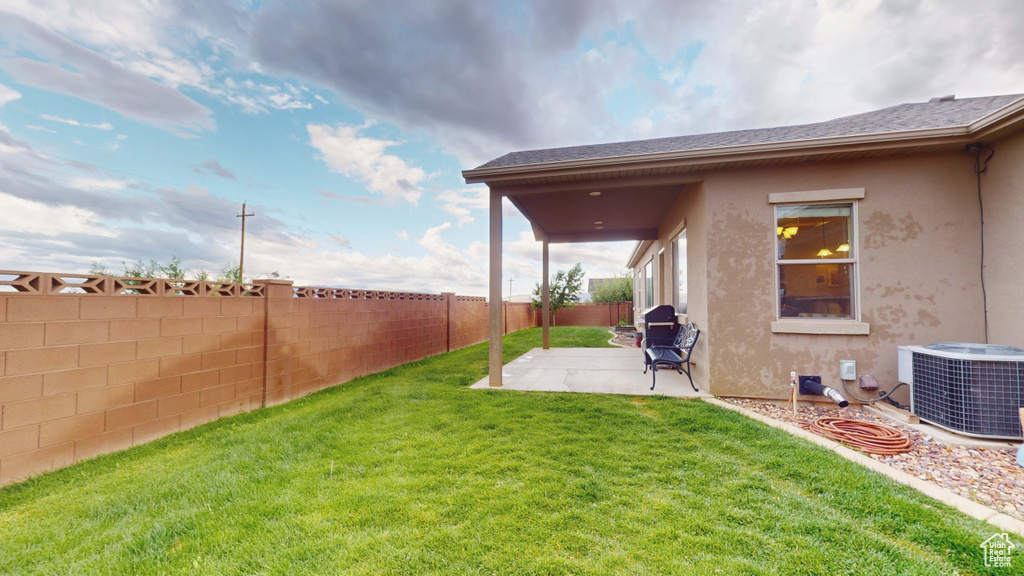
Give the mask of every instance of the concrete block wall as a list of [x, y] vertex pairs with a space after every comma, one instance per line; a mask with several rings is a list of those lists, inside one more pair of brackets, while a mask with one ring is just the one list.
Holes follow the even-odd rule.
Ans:
[[505, 334], [536, 326], [540, 324], [540, 316], [534, 313], [531, 303], [513, 303], [505, 302]]
[[[291, 282], [270, 280], [253, 285], [203, 283], [0, 271], [0, 304], [0, 486], [95, 456], [123, 449], [229, 415], [284, 402], [394, 366], [481, 342], [488, 339], [488, 305], [484, 298], [458, 296], [294, 287]], [[526, 304], [509, 306], [507, 326], [511, 331], [533, 326], [534, 316]]]
[[276, 405], [352, 379], [447, 351], [447, 316], [449, 295], [416, 294], [349, 290], [334, 290], [330, 297], [304, 294], [302, 289], [293, 289], [290, 283], [270, 281], [268, 286], [267, 361], [266, 405]]
[[456, 296], [452, 295], [451, 307], [450, 349], [455, 350], [479, 342], [487, 341], [489, 337], [489, 305], [485, 297]]
[[[611, 326], [616, 325], [619, 319], [624, 319], [632, 323], [633, 306], [631, 302], [624, 303], [600, 303], [578, 304], [572, 310], [562, 309], [553, 315], [552, 325], [563, 326]], [[542, 325], [542, 313], [538, 310], [536, 314], [536, 325]]]
[[0, 486], [93, 456], [131, 447], [182, 429], [260, 406], [262, 392], [263, 344], [263, 303], [261, 298], [190, 298], [179, 296], [86, 296], [75, 294], [32, 296], [0, 295], [0, 354], [4, 359], [0, 380]]

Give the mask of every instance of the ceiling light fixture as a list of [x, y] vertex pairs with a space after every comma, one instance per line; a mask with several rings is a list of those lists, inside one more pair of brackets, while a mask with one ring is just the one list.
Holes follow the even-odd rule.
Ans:
[[777, 228], [777, 235], [781, 236], [786, 239], [789, 239], [796, 235], [799, 229], [797, 226], [791, 226], [787, 227], [779, 226]]
[[827, 257], [832, 255], [832, 251], [825, 247], [825, 225], [826, 221], [824, 217], [822, 219], [822, 247], [817, 254], [817, 256], [822, 258]]
[[589, 194], [594, 197], [602, 195], [600, 191], [592, 191], [594, 192], [590, 192]]
[[846, 253], [850, 252], [850, 245], [847, 239], [847, 233], [846, 220], [844, 217], [843, 224], [843, 240], [841, 244], [837, 247], [836, 252]]

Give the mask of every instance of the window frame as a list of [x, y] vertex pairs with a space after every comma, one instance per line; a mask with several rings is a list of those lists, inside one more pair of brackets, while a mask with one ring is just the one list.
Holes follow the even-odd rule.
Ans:
[[[673, 307], [675, 308], [677, 315], [687, 315], [689, 311], [680, 309], [680, 273], [688, 264], [688, 255], [680, 250], [679, 243], [680, 238], [686, 239], [687, 229], [684, 227], [674, 236], [671, 242], [672, 249], [673, 299]], [[688, 295], [688, 276], [687, 278], [687, 297]], [[682, 257], [682, 262], [679, 261]]]
[[[862, 261], [859, 228], [859, 202], [865, 196], [863, 188], [777, 193], [769, 194], [769, 203], [772, 207], [773, 218], [771, 228], [775, 319], [771, 323], [771, 332], [776, 333], [868, 335], [871, 327], [862, 321], [861, 286], [860, 277]], [[778, 208], [797, 205], [836, 204], [851, 204], [850, 227], [851, 258], [829, 258], [826, 262], [830, 264], [848, 264], [852, 268], [850, 273], [852, 318], [795, 318], [782, 316], [782, 306], [780, 273], [782, 266], [795, 265], [821, 264], [823, 259], [798, 259], [784, 260], [780, 258], [777, 229], [778, 223]]]
[[644, 282], [644, 310], [648, 309], [656, 305], [654, 295], [655, 288], [654, 273], [654, 257], [652, 256], [644, 266], [643, 270]]

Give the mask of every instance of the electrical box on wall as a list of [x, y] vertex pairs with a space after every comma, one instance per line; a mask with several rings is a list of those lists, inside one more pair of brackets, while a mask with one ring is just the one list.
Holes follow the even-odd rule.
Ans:
[[856, 362], [852, 360], [840, 360], [839, 364], [840, 372], [840, 379], [846, 381], [852, 381], [857, 379], [856, 370]]

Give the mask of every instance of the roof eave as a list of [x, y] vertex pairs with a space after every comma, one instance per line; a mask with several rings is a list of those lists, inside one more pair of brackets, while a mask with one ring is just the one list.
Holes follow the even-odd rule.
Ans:
[[625, 267], [629, 269], [634, 269], [637, 265], [640, 258], [646, 250], [653, 242], [650, 240], [640, 240], [636, 242]]
[[[551, 176], [599, 167], [608, 170], [619, 170], [654, 163], [690, 164], [699, 163], [718, 163], [732, 160], [738, 157], [777, 158], [830, 153], [840, 148], [856, 148], [860, 150], [870, 150], [905, 147], [924, 144], [941, 144], [951, 140], [970, 140], [972, 133], [971, 126], [930, 129], [772, 143], [644, 154], [595, 158], [568, 161], [465, 170], [462, 174], [467, 183], [495, 182], [526, 177]], [[998, 121], [994, 119], [984, 126], [994, 125]]]
[[976, 138], [983, 137], [996, 133], [1008, 128], [1020, 121], [1024, 114], [1024, 97], [1023, 97], [970, 124], [968, 127], [970, 134]]

